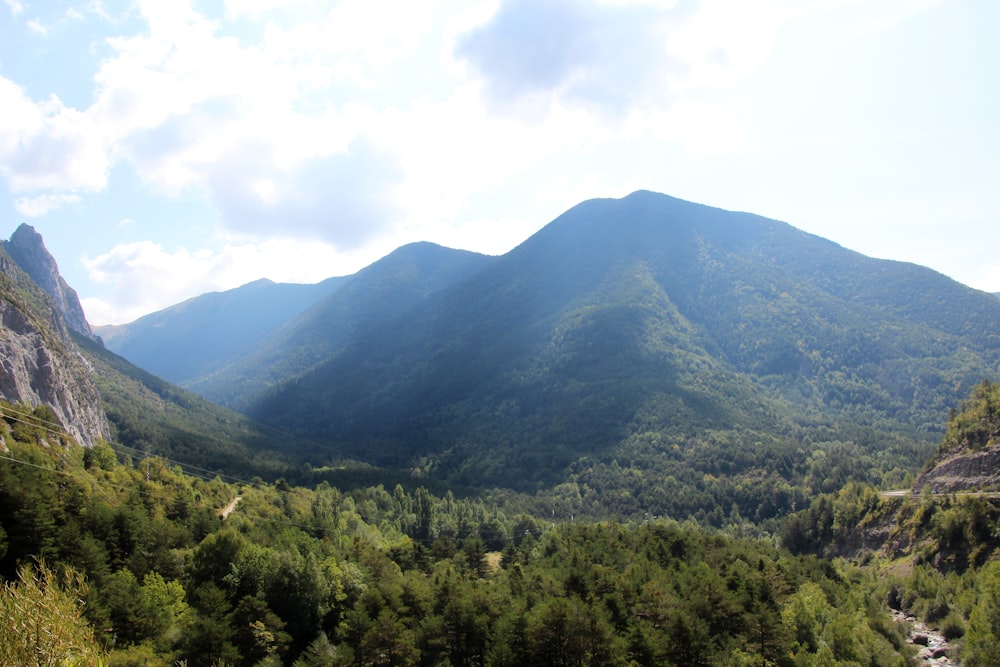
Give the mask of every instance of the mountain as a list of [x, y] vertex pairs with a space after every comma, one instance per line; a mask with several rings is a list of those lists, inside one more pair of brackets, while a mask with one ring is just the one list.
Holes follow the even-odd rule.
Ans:
[[928, 458], [941, 434], [944, 415], [977, 383], [1000, 376], [1000, 301], [918, 265], [872, 259], [778, 221], [641, 191], [619, 200], [591, 200], [574, 207], [503, 257], [488, 257], [425, 244], [405, 246], [357, 274], [208, 374], [185, 381], [189, 389], [316, 446], [287, 448], [288, 459], [311, 463], [321, 479], [329, 452], [341, 460], [345, 454], [427, 479], [470, 488], [495, 487], [529, 492], [569, 513], [692, 516], [719, 525], [734, 514], [760, 521], [805, 505], [815, 493], [835, 491], [850, 480], [899, 485]]
[[[300, 375], [339, 352], [346, 345], [380, 324], [417, 308], [437, 293], [471, 275], [493, 259], [471, 252], [445, 248], [431, 243], [422, 242], [404, 246], [352, 276], [338, 280], [338, 288], [261, 340], [255, 348], [235, 357], [215, 372], [185, 382], [188, 388], [216, 402], [237, 409], [245, 409], [255, 401], [256, 397], [285, 381]], [[218, 346], [228, 345], [225, 336], [218, 336]]]
[[[4, 243], [0, 249], [0, 399], [13, 404], [23, 404], [35, 409], [46, 406], [51, 412], [42, 416], [56, 423], [81, 443], [91, 444], [109, 434], [109, 425], [100, 402], [100, 396], [87, 363], [72, 341], [70, 331], [62, 312], [67, 302], [60, 303], [37, 284], [6, 251], [12, 244]], [[45, 263], [45, 258], [28, 253], [35, 269]], [[48, 282], [57, 288], [64, 283], [60, 280]], [[25, 234], [16, 234], [23, 241]]]
[[[181, 389], [137, 367], [103, 347], [87, 323], [74, 291], [66, 284], [40, 238], [30, 227], [22, 225], [9, 242], [0, 245], [0, 400], [5, 401], [4, 416], [10, 424], [54, 422], [51, 431], [56, 438], [61, 428], [79, 443], [91, 446], [104, 439], [113, 443], [122, 456], [141, 456], [149, 453], [172, 457], [197, 468], [200, 474], [222, 472], [275, 477], [287, 473], [293, 461], [322, 455], [311, 445], [268, 428]], [[34, 414], [17, 417], [26, 405]], [[6, 252], [13, 247], [19, 262]]]
[[346, 278], [331, 278], [314, 285], [280, 284], [262, 279], [232, 290], [201, 295], [174, 306], [143, 317], [129, 324], [101, 326], [94, 328], [107, 348], [154, 374], [181, 386], [208, 374], [238, 358], [262, 339], [326, 295], [337, 290], [345, 282]]
[[40, 287], [54, 299], [56, 307], [69, 328], [87, 337], [93, 338], [94, 334], [87, 320], [75, 290], [68, 285], [59, 272], [56, 261], [47, 250], [41, 237], [31, 225], [21, 224], [12, 235], [9, 241], [0, 242], [7, 254]]
[[[325, 360], [289, 376], [244, 408], [253, 418], [338, 449], [454, 482], [536, 489], [570, 482], [579, 494], [599, 489], [632, 495], [621, 507], [633, 511], [642, 506], [696, 509], [704, 495], [746, 494], [747, 508], [794, 502], [795, 489], [820, 490], [856, 474], [864, 478], [915, 468], [933, 447], [943, 415], [973, 384], [1000, 372], [1000, 302], [921, 266], [866, 257], [772, 219], [702, 206], [648, 191], [617, 200], [591, 200], [571, 209], [508, 254], [486, 261], [468, 276], [431, 293], [419, 303], [324, 350]], [[322, 340], [321, 326], [309, 333]]]
[[314, 445], [254, 422], [242, 415], [221, 407], [139, 368], [90, 339], [77, 335], [74, 341], [88, 364], [110, 427], [110, 440], [123, 456], [140, 458], [149, 454], [163, 456], [196, 471], [195, 475], [259, 476], [271, 479], [288, 474], [298, 461], [330, 455], [329, 450], [317, 450]]

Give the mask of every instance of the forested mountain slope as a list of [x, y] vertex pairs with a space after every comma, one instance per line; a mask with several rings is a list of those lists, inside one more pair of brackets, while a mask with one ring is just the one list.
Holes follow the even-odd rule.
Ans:
[[787, 483], [815, 489], [868, 470], [915, 469], [937, 440], [943, 413], [976, 383], [1000, 370], [1000, 301], [919, 266], [869, 258], [774, 220], [702, 206], [653, 193], [639, 192], [620, 200], [592, 200], [575, 207], [511, 252], [488, 263], [466, 279], [431, 295], [419, 306], [366, 330], [309, 372], [293, 377], [247, 409], [255, 418], [337, 448], [455, 481], [529, 489], [569, 481], [593, 488], [641, 489], [631, 507], [672, 508], [669, 487], [676, 482], [690, 497], [689, 508], [736, 491], [728, 486], [752, 479], [750, 496]]
[[950, 417], [945, 435], [937, 451], [915, 482], [915, 490], [920, 491], [925, 486], [938, 493], [962, 491], [995, 492], [1000, 491], [1000, 385], [988, 381], [976, 386], [972, 393]]
[[187, 382], [187, 387], [223, 405], [245, 410], [259, 395], [308, 371], [316, 365], [337, 354], [349, 343], [365, 336], [372, 328], [420, 307], [435, 294], [464, 279], [493, 260], [489, 256], [446, 248], [430, 243], [414, 243], [402, 247], [354, 275], [341, 279], [337, 289], [273, 332], [253, 348], [214, 372]]
[[289, 467], [295, 467], [302, 461], [330, 455], [330, 451], [316, 448], [314, 444], [254, 422], [243, 415], [221, 407], [139, 368], [96, 343], [76, 336], [76, 344], [88, 361], [93, 378], [100, 393], [101, 403], [111, 427], [109, 438], [113, 443], [129, 448], [135, 456], [156, 454], [194, 465], [208, 472], [249, 477], [255, 475], [272, 479], [288, 473]]
[[129, 324], [95, 327], [106, 347], [153, 374], [181, 386], [206, 375], [237, 358], [264, 338], [322, 298], [342, 286], [347, 278], [328, 278], [317, 284], [282, 284], [262, 279], [232, 290], [205, 294], [141, 318]]

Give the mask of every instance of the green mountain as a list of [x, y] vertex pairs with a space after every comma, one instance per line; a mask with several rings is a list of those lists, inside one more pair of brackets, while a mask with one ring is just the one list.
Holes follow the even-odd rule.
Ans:
[[[263, 435], [249, 450], [229, 449], [223, 460], [245, 464], [279, 445], [287, 462], [310, 463], [316, 480], [329, 476], [324, 466], [351, 456], [409, 475], [466, 488], [510, 489], [537, 494], [533, 502], [571, 514], [693, 516], [720, 525], [734, 515], [761, 521], [805, 505], [814, 494], [835, 491], [849, 480], [894, 484], [907, 481], [934, 450], [946, 413], [977, 383], [1000, 375], [1000, 301], [920, 266], [869, 258], [778, 221], [694, 204], [651, 192], [638, 192], [620, 200], [591, 200], [573, 208], [506, 255], [494, 258], [423, 243], [406, 246], [341, 282], [325, 296], [281, 324], [277, 317], [227, 346], [228, 336], [262, 321], [252, 307], [255, 285], [237, 290], [246, 319], [207, 327], [201, 300], [150, 318], [185, 334], [162, 340], [165, 359], [188, 353], [197, 358], [186, 386], [308, 445], [282, 444]], [[155, 328], [135, 328], [134, 346], [154, 351]], [[214, 438], [225, 418], [201, 418], [200, 432]], [[210, 350], [238, 348], [240, 355], [219, 360]], [[150, 376], [142, 383], [175, 390]]]
[[219, 406], [137, 367], [93, 341], [77, 335], [74, 341], [87, 361], [100, 394], [101, 405], [111, 426], [110, 441], [125, 455], [139, 458], [151, 454], [163, 456], [196, 469], [200, 473], [234, 475], [246, 478], [256, 475], [272, 479], [285, 474], [300, 461], [329, 453], [293, 436], [254, 422], [243, 415]]
[[1000, 371], [1000, 305], [995, 298], [916, 265], [869, 258], [775, 220], [698, 205], [649, 192], [638, 192], [621, 200], [592, 200], [573, 208], [508, 254], [489, 261], [466, 278], [430, 294], [417, 306], [365, 329], [332, 349], [324, 362], [289, 377], [244, 409], [254, 418], [334, 448], [457, 483], [534, 490], [570, 483], [569, 493], [620, 511], [688, 512], [734, 505], [763, 518], [794, 504], [801, 493], [832, 489], [850, 477], [879, 481], [886, 472], [899, 477], [925, 460], [939, 436], [942, 417], [975, 383]]
[[262, 279], [232, 290], [205, 294], [141, 318], [127, 325], [113, 325], [94, 327], [107, 348], [149, 371], [173, 383], [183, 386], [240, 357], [264, 338], [316, 302], [344, 284], [346, 278], [331, 278], [314, 285], [282, 284]]
[[[297, 377], [338, 353], [349, 343], [364, 336], [373, 327], [418, 308], [434, 294], [476, 272], [493, 258], [474, 253], [446, 248], [430, 243], [414, 243], [402, 247], [354, 275], [338, 280], [338, 288], [319, 300], [260, 340], [256, 346], [232, 357], [217, 370], [186, 382], [187, 387], [218, 403], [239, 409], [246, 409], [259, 395], [292, 378]], [[225, 347], [227, 338], [224, 332], [216, 332], [213, 339], [218, 346]]]

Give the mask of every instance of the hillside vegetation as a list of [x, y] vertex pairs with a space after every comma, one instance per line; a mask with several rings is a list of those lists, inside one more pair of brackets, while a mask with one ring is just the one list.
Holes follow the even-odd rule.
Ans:
[[[76, 617], [72, 600], [80, 596], [83, 620], [99, 632], [73, 631], [89, 656], [105, 652], [108, 665], [218, 665], [628, 665], [632, 664], [727, 665], [855, 663], [894, 666], [911, 653], [900, 628], [870, 593], [879, 584], [860, 571], [781, 553], [765, 542], [710, 533], [678, 522], [555, 524], [473, 500], [373, 487], [344, 493], [325, 484], [313, 489], [189, 477], [168, 460], [155, 457], [130, 464], [107, 443], [84, 450], [53, 431], [44, 417], [5, 404], [0, 425], [7, 448], [0, 461], [0, 575], [16, 582], [0, 590], [0, 603], [50, 596], [63, 606], [36, 609], [43, 624]], [[29, 610], [21, 607], [0, 622], [0, 633], [9, 632]], [[53, 643], [54, 663], [82, 655]], [[238, 498], [236, 508], [223, 522], [218, 512]], [[68, 580], [50, 573], [69, 567]], [[41, 560], [40, 572], [23, 565]]]
[[[300, 458], [309, 458], [311, 444], [253, 422], [242, 415], [229, 411], [140, 369], [91, 340], [76, 335], [75, 343], [89, 363], [91, 372], [100, 394], [101, 403], [111, 426], [111, 440], [128, 447], [137, 457], [153, 453], [181, 460], [212, 473], [219, 472], [248, 476], [255, 475], [271, 479], [287, 474]], [[312, 456], [329, 456], [329, 452], [314, 452]]]
[[975, 387], [971, 396], [964, 400], [960, 408], [951, 413], [947, 426], [947, 430], [941, 442], [936, 458], [956, 454], [980, 452], [986, 449], [1000, 445], [1000, 383], [984, 382]]
[[[853, 483], [833, 494], [824, 494], [814, 499], [807, 508], [784, 519], [780, 532], [782, 545], [798, 554], [809, 553], [827, 558], [846, 557], [876, 573], [887, 588], [886, 601], [892, 608], [922, 619], [961, 646], [962, 664], [978, 667], [1000, 664], [1000, 600], [995, 596], [1000, 575], [1000, 500], [992, 487], [986, 489], [970, 484], [962, 493], [934, 493], [930, 483], [923, 483], [926, 473], [918, 479], [911, 495], [882, 496], [870, 486]], [[994, 383], [978, 384], [957, 410], [952, 411], [938, 454], [928, 466], [930, 472], [944, 460], [946, 465], [954, 465], [964, 456], [976, 460], [995, 429], [990, 426], [1000, 405], [1000, 393]]]

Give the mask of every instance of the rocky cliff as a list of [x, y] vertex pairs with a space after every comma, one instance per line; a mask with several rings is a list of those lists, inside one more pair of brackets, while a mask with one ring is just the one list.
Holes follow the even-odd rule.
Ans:
[[[63, 428], [82, 444], [90, 445], [100, 438], [109, 438], [109, 426], [89, 365], [73, 342], [60, 305], [29, 276], [4, 250], [0, 247], [0, 399], [16, 404], [45, 405], [50, 407]], [[75, 302], [75, 292], [70, 291], [63, 296], [70, 294]]]
[[53, 298], [56, 307], [71, 330], [92, 339], [96, 338], [87, 320], [75, 290], [67, 284], [59, 272], [58, 265], [46, 248], [41, 235], [30, 225], [21, 224], [12, 235], [9, 241], [2, 242], [3, 249], [34, 282]]
[[963, 491], [1000, 491], [1000, 446], [994, 446], [981, 451], [961, 453], [950, 456], [939, 461], [930, 468], [919, 475], [914, 485], [914, 490], [919, 491], [928, 485], [934, 493], [949, 493]]
[[914, 491], [919, 492], [927, 485], [936, 493], [949, 493], [959, 491], [1000, 491], [1000, 384], [986, 381], [974, 388], [973, 392], [949, 418], [946, 432], [938, 451], [914, 483]]

